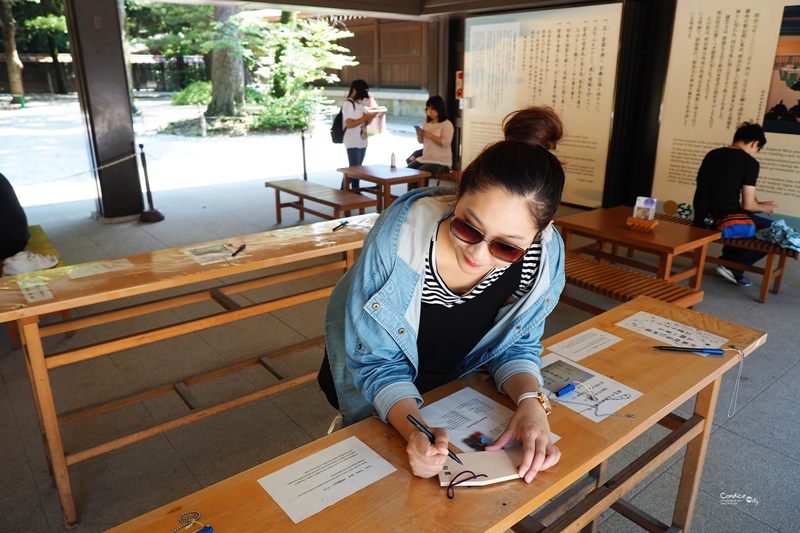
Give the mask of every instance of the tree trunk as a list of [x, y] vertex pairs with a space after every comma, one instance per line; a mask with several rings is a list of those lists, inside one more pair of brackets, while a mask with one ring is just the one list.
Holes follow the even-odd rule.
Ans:
[[[276, 68], [273, 75], [272, 95], [278, 99], [286, 95], [287, 91], [288, 82], [287, 78], [288, 74], [284, 69]], [[295, 26], [297, 18], [297, 12], [283, 11], [282, 10], [280, 24]], [[274, 58], [274, 65], [278, 67], [285, 52], [285, 46], [279, 45], [276, 50]]]
[[244, 102], [244, 71], [242, 57], [241, 33], [235, 23], [228, 20], [240, 11], [240, 7], [214, 6], [214, 21], [221, 24], [221, 28], [217, 33], [216, 39], [217, 43], [212, 52], [212, 100], [206, 111], [206, 116], [232, 116], [239, 115]]
[[3, 32], [5, 53], [10, 93], [17, 95], [13, 97], [12, 103], [20, 103], [24, 90], [22, 80], [22, 70], [23, 66], [18, 54], [15, 40], [16, 24], [11, 11], [11, 5], [10, 0], [0, 0], [0, 27]]
[[68, 94], [63, 66], [58, 59], [58, 50], [55, 37], [50, 31], [47, 34], [48, 49], [49, 48], [51, 57], [53, 61], [53, 66], [55, 70], [56, 82], [57, 87], [55, 92], [58, 94]]

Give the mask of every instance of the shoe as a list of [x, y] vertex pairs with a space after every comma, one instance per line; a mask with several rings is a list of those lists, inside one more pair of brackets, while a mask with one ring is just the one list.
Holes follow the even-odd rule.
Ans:
[[738, 277], [729, 269], [723, 266], [717, 266], [716, 271], [717, 275], [739, 286], [748, 287], [752, 285], [752, 280], [742, 275]]

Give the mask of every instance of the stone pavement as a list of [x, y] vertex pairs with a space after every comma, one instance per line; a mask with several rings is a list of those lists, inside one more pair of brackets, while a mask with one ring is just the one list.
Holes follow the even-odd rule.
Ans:
[[[241, 137], [188, 137], [160, 134], [157, 130], [173, 120], [198, 117], [199, 109], [195, 106], [172, 106], [167, 95], [143, 95], [134, 100], [139, 112], [134, 119], [137, 145], [143, 143], [147, 161], [149, 180], [157, 204], [159, 191], [254, 180], [265, 180], [283, 177], [303, 177], [303, 153], [300, 134], [257, 134]], [[96, 194], [88, 153], [88, 139], [76, 96], [59, 97], [32, 95], [22, 109], [0, 109], [0, 171], [11, 181], [23, 206], [46, 205], [58, 202], [94, 199]], [[389, 163], [393, 151], [400, 162], [418, 147], [411, 125], [405, 120], [388, 117], [386, 133], [371, 137], [364, 164]], [[307, 174], [336, 174], [334, 169], [348, 165], [344, 146], [331, 143], [327, 124], [320, 123], [313, 136], [305, 135]]]

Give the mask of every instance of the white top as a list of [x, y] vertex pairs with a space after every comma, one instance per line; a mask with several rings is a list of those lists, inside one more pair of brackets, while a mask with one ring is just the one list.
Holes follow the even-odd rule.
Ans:
[[429, 132], [438, 137], [443, 137], [441, 145], [428, 137], [423, 137], [423, 155], [416, 159], [421, 163], [429, 163], [442, 165], [448, 167], [452, 167], [452, 152], [451, 145], [454, 133], [454, 126], [448, 119], [443, 122], [425, 122], [422, 126], [423, 130]]
[[362, 123], [352, 128], [346, 128], [347, 119], [357, 120], [364, 116], [365, 112], [363, 105], [359, 103], [353, 104], [351, 100], [346, 100], [342, 106], [343, 120], [343, 124], [345, 131], [343, 142], [346, 148], [366, 148], [368, 144], [367, 139], [362, 137], [361, 133], [362, 128], [366, 129], [366, 123]]

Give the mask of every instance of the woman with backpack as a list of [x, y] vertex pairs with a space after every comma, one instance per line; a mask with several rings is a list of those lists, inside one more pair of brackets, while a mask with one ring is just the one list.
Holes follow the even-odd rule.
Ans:
[[[346, 102], [342, 105], [343, 126], [345, 130], [343, 142], [347, 152], [349, 166], [362, 165], [368, 144], [366, 128], [379, 113], [366, 113], [362, 101], [369, 98], [368, 85], [364, 80], [358, 79], [352, 81]], [[355, 179], [351, 181], [351, 188], [356, 190], [359, 186], [359, 180]], [[343, 180], [340, 188], [344, 188]]]

